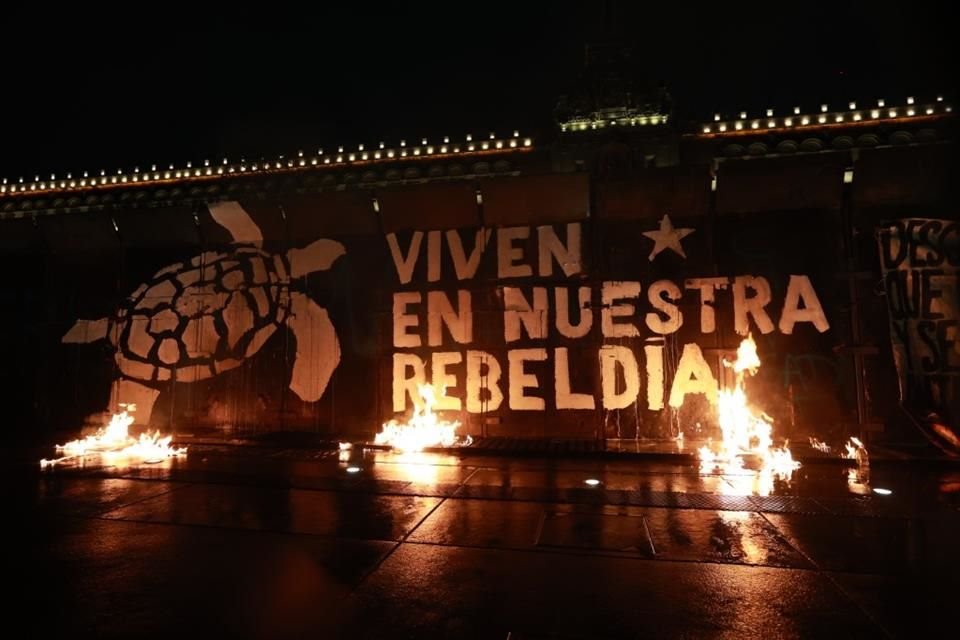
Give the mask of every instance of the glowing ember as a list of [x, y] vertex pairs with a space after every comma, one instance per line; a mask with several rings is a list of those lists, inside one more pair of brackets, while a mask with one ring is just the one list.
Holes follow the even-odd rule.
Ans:
[[809, 439], [810, 446], [814, 449], [821, 452], [826, 453], [831, 453], [832, 448], [824, 442], [816, 438], [811, 436]]
[[473, 440], [468, 436], [462, 442], [455, 432], [460, 425], [459, 421], [450, 422], [442, 419], [432, 410], [437, 403], [436, 392], [431, 384], [418, 385], [419, 392], [423, 401], [421, 407], [415, 407], [413, 415], [409, 421], [404, 423], [393, 420], [383, 425], [383, 429], [375, 438], [375, 444], [387, 445], [402, 451], [420, 451], [428, 447], [440, 446], [445, 447], [470, 444]]
[[745, 469], [745, 458], [751, 461], [751, 468], [780, 479], [789, 479], [791, 473], [801, 465], [793, 459], [787, 443], [782, 447], [774, 447], [772, 436], [772, 418], [762, 412], [756, 412], [749, 407], [744, 387], [745, 376], [756, 372], [760, 365], [755, 342], [749, 336], [740, 343], [735, 362], [724, 361], [724, 365], [733, 369], [736, 374], [735, 387], [731, 390], [720, 390], [718, 402], [718, 415], [722, 438], [714, 447], [712, 441], [698, 450], [702, 472], [708, 473], [719, 470], [729, 473]]
[[155, 463], [174, 457], [186, 454], [187, 449], [183, 447], [171, 447], [172, 436], [161, 437], [159, 432], [141, 434], [137, 439], [128, 434], [128, 430], [135, 420], [130, 413], [137, 408], [132, 404], [124, 407], [121, 412], [113, 415], [109, 423], [94, 434], [56, 446], [56, 451], [65, 455], [51, 460], [45, 459], [40, 460], [41, 468], [52, 466], [65, 461], [93, 454], [105, 455], [114, 463], [121, 462], [125, 459], [147, 463]]

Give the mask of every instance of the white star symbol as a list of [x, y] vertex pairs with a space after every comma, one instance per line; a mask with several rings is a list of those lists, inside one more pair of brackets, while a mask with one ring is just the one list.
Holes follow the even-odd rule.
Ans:
[[655, 245], [649, 257], [650, 262], [662, 251], [666, 249], [671, 249], [684, 258], [687, 257], [681, 244], [682, 239], [696, 230], [689, 228], [674, 228], [667, 214], [664, 217], [660, 220], [659, 229], [655, 231], [643, 232], [643, 235], [655, 241]]

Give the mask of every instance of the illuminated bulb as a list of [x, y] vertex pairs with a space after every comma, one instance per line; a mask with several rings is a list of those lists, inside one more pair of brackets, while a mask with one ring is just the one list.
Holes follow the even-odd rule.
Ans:
[[842, 115], [837, 115], [835, 118], [835, 122], [838, 123], [839, 123], [843, 122], [843, 118], [844, 119]]
[[714, 121], [716, 122], [720, 121], [720, 119], [721, 117], [719, 113], [715, 114], [714, 115]]
[[406, 145], [406, 141], [401, 139], [400, 144], [401, 147], [405, 147]]
[[925, 111], [926, 114], [929, 115], [934, 113], [934, 111], [933, 107], [927, 107]]
[[848, 106], [850, 110], [855, 110], [856, 108], [856, 102], [851, 101]]
[[895, 109], [891, 109], [889, 112], [889, 117], [893, 118], [897, 116], [897, 112]]
[[414, 154], [415, 156], [419, 156], [420, 154], [420, 149], [421, 148], [418, 147], [414, 148]]
[[742, 130], [743, 126], [741, 122], [738, 121], [735, 125], [735, 129], [739, 131], [740, 130]]
[[426, 153], [428, 154], [432, 154], [433, 152], [433, 148], [432, 146], [428, 146], [426, 149]]
[[877, 100], [877, 106], [880, 107], [884, 107], [885, 105], [885, 100], [881, 98]]
[[600, 485], [600, 480], [599, 480], [595, 478], [589, 478], [583, 482], [589, 486], [594, 487]]
[[907, 97], [907, 104], [909, 105], [913, 105], [914, 103], [914, 99], [911, 95], [910, 97]]
[[379, 148], [382, 149], [384, 149], [385, 148], [385, 144], [382, 140], [379, 144]]
[[388, 158], [393, 158], [395, 154], [396, 153], [392, 150], [388, 150], [387, 154]]
[[353, 474], [360, 472], [360, 468], [356, 466], [348, 466], [346, 469], [347, 472]]
[[329, 164], [331, 161], [330, 157], [326, 157], [324, 160], [325, 165], [326, 164]]
[[751, 124], [751, 129], [756, 129], [759, 127], [759, 123], [757, 121], [753, 121]]
[[344, 151], [344, 147], [343, 146], [339, 146], [338, 149], [338, 153], [342, 153]]
[[381, 157], [381, 153], [380, 151], [376, 151], [374, 154], [374, 158], [376, 159], [380, 159]]
[[767, 117], [772, 117], [773, 115], [773, 109], [767, 109], [766, 112]]
[[703, 133], [707, 134], [711, 133], [711, 128], [708, 126], [704, 126], [703, 129]]
[[[317, 158], [312, 158], [310, 162], [311, 166], [316, 166], [317, 164]], [[232, 172], [233, 170], [231, 167], [230, 171]]]
[[768, 122], [768, 128], [773, 128], [776, 126], [776, 122], [775, 120], [771, 120], [769, 121]]
[[497, 149], [502, 149], [503, 145], [502, 141], [497, 141], [495, 146], [496, 146]]
[[875, 109], [873, 110], [871, 110], [871, 117], [874, 118], [879, 118], [880, 114], [879, 110]]
[[532, 139], [530, 138], [525, 138], [523, 142], [524, 146], [527, 147], [531, 146], [532, 144]]
[[744, 119], [747, 117], [747, 113], [745, 111], [741, 111], [740, 114], [740, 119]]
[[913, 116], [915, 115], [915, 111], [913, 108], [909, 108], [907, 111], [907, 115], [909, 116]]
[[475, 149], [475, 145], [472, 143], [468, 145], [468, 150], [470, 151], [474, 151]]
[[800, 108], [801, 107], [798, 106], [794, 107], [793, 111], [795, 115], [799, 115], [800, 113]]
[[824, 113], [828, 111], [828, 105], [826, 104], [821, 104], [821, 108], [820, 106], [821, 112], [823, 112]]
[[793, 122], [794, 121], [790, 118], [786, 118], [784, 121], [785, 126], [789, 127], [792, 126]]
[[428, 143], [427, 138], [422, 138], [422, 145], [427, 145]]
[[727, 128], [727, 125], [725, 124], [721, 124], [719, 127], [719, 131], [722, 132], [726, 132]]
[[449, 136], [444, 136], [443, 139], [444, 144], [448, 144], [449, 142]]
[[518, 130], [514, 130], [513, 135], [514, 139], [515, 138], [519, 137], [519, 132]]
[[465, 140], [469, 142], [470, 141], [472, 141], [472, 136], [471, 134], [467, 134]]
[[407, 156], [407, 152], [404, 148], [402, 151], [401, 149], [401, 157], [405, 157]]
[[822, 115], [818, 117], [818, 122], [821, 123], [821, 124], [826, 122], [826, 116]]
[[367, 152], [364, 152], [361, 157], [362, 157], [363, 160], [368, 160], [368, 156], [369, 157]]
[[363, 151], [364, 149], [364, 145], [359, 143], [358, 148], [359, 151]]
[[809, 118], [809, 117], [804, 116], [801, 120], [801, 124], [804, 125], [808, 125], [810, 121]]
[[489, 139], [493, 140], [494, 138], [495, 140], [495, 133], [493, 132], [492, 131], [489, 135]]
[[949, 106], [949, 105], [945, 107], [945, 111], [949, 113], [952, 112], [952, 106]]
[[943, 97], [942, 95], [938, 95], [936, 98], [937, 103], [938, 102], [942, 102], [943, 101]]
[[859, 122], [862, 118], [861, 114], [859, 113], [855, 113], [853, 116], [853, 120]]
[[482, 149], [486, 150], [489, 149], [489, 143], [485, 141], [481, 144]]
[[511, 140], [509, 146], [512, 148], [516, 148], [517, 144], [516, 140]]
[[205, 159], [204, 161], [204, 165], [205, 167], [209, 166], [210, 163], [208, 159]]
[[879, 495], [884, 495], [884, 496], [892, 494], [892, 490], [884, 488], [880, 488], [878, 487], [873, 489], [873, 492]]

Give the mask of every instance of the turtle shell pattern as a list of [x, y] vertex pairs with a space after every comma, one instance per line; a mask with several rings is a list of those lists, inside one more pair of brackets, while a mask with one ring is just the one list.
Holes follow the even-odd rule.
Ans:
[[187, 262], [173, 264], [157, 272], [149, 282], [139, 287], [127, 300], [119, 312], [115, 328], [108, 333], [117, 348], [117, 362], [121, 371], [130, 378], [147, 382], [164, 381], [175, 377], [176, 381], [189, 382], [205, 379], [240, 365], [243, 360], [256, 352], [285, 318], [289, 308], [288, 278], [289, 266], [284, 256], [270, 254], [256, 247], [237, 247], [229, 253], [207, 252]]

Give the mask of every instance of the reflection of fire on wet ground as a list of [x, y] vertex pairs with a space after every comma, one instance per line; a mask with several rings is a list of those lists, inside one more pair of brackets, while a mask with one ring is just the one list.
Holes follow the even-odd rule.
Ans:
[[185, 455], [187, 451], [186, 447], [171, 447], [172, 436], [161, 436], [159, 432], [145, 432], [135, 439], [128, 431], [134, 420], [131, 414], [137, 407], [131, 404], [122, 407], [121, 412], [113, 415], [107, 425], [99, 429], [93, 434], [56, 446], [57, 454], [64, 454], [54, 459], [40, 459], [41, 468], [51, 467], [70, 460], [81, 460], [87, 456], [98, 455], [105, 461], [111, 464], [142, 463], [157, 463], [170, 458]]

